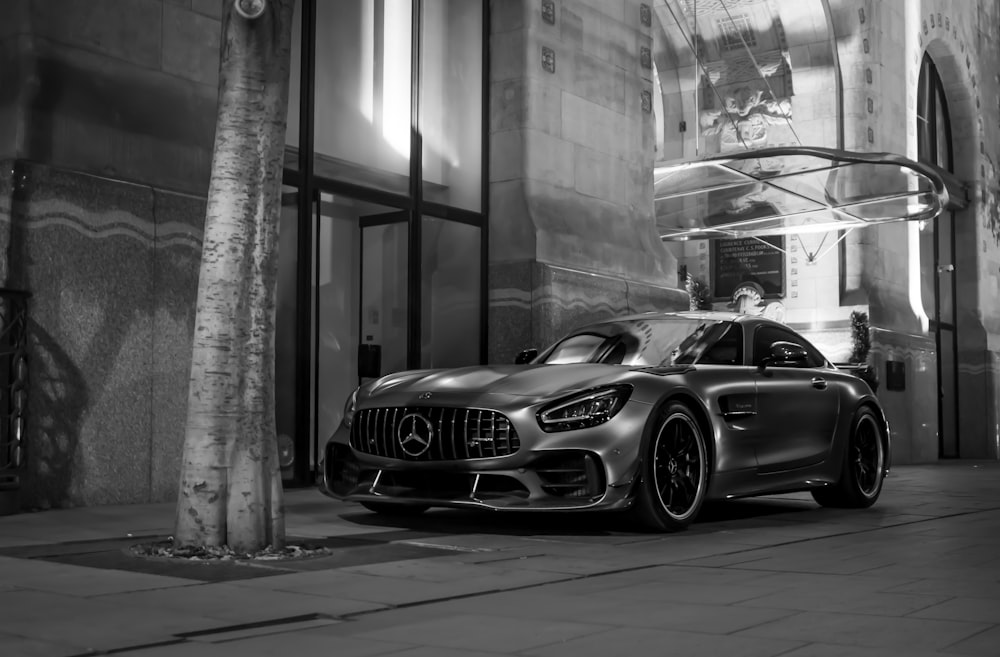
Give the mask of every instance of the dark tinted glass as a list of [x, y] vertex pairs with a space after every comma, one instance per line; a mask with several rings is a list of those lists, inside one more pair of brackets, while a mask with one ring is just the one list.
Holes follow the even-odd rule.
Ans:
[[813, 346], [801, 336], [787, 329], [774, 326], [759, 326], [754, 333], [753, 354], [752, 364], [759, 366], [764, 358], [769, 355], [771, 346], [775, 342], [782, 341], [796, 344], [805, 349], [808, 355], [806, 361], [799, 365], [784, 365], [776, 362], [775, 366], [823, 367], [826, 363], [825, 357]]
[[729, 324], [722, 337], [706, 350], [698, 361], [699, 364], [743, 365], [743, 328], [736, 324]]

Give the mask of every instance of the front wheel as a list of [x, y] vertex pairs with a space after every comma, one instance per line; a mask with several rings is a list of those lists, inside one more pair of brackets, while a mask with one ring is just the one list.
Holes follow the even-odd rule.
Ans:
[[836, 485], [811, 491], [814, 499], [823, 506], [843, 508], [866, 508], [871, 506], [878, 498], [882, 489], [886, 463], [885, 442], [880, 422], [872, 409], [866, 407], [858, 410], [853, 421], [840, 478]]
[[696, 517], [705, 499], [708, 483], [708, 454], [704, 436], [691, 410], [684, 403], [672, 402], [661, 412], [643, 459], [635, 504], [633, 511], [642, 525], [655, 531], [670, 532], [685, 529]]

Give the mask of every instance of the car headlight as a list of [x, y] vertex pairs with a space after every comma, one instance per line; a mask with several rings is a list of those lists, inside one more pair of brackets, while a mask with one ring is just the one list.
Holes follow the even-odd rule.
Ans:
[[605, 423], [615, 416], [624, 406], [632, 391], [632, 385], [617, 385], [588, 390], [557, 401], [542, 409], [538, 414], [538, 421], [542, 429], [547, 432], [565, 431], [591, 427]]
[[344, 408], [342, 421], [347, 428], [350, 428], [352, 423], [354, 414], [356, 409], [358, 389], [355, 389], [349, 397]]

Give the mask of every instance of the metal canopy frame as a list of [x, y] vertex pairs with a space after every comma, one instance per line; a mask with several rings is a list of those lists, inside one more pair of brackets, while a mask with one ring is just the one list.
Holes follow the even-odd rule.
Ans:
[[943, 210], [966, 208], [968, 201], [966, 187], [950, 173], [938, 167], [889, 153], [863, 153], [816, 147], [792, 146], [757, 149], [711, 156], [691, 162], [657, 164], [654, 169], [654, 203], [658, 228], [662, 240], [749, 237], [827, 232], [901, 221], [927, 221], [936, 218]]

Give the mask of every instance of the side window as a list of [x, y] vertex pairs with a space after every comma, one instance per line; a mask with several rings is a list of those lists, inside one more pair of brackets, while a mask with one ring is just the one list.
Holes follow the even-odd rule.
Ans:
[[800, 336], [782, 328], [769, 326], [760, 326], [755, 330], [753, 346], [753, 365], [759, 366], [763, 358], [769, 354], [771, 345], [775, 342], [780, 341], [792, 342], [799, 345], [805, 349], [808, 355], [806, 362], [801, 366], [808, 367], [821, 367], [825, 365], [826, 361], [825, 357], [814, 347]]
[[600, 358], [599, 362], [607, 364], [622, 364], [626, 351], [626, 346], [624, 341], [619, 341], [613, 346]]
[[701, 364], [741, 365], [743, 361], [743, 334], [742, 327], [737, 324], [730, 324], [721, 338], [707, 350], [698, 361]]
[[779, 330], [774, 327], [768, 326], [760, 326], [755, 330], [753, 344], [753, 358], [752, 365], [759, 366], [764, 358], [770, 353], [770, 346], [775, 342], [786, 338]]
[[798, 343], [807, 351], [808, 355], [806, 366], [809, 367], [824, 367], [827, 362], [826, 358], [812, 345], [806, 341], [799, 338]]

